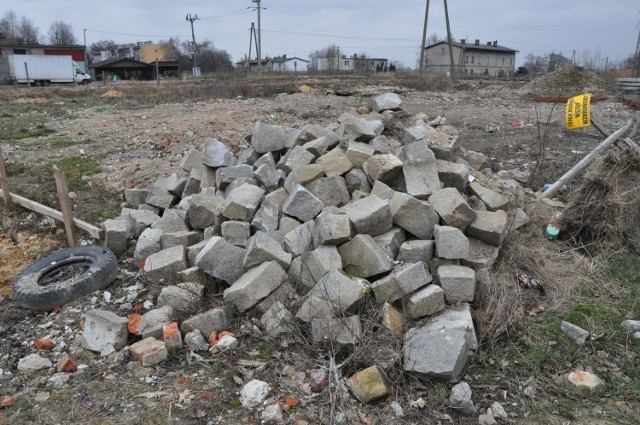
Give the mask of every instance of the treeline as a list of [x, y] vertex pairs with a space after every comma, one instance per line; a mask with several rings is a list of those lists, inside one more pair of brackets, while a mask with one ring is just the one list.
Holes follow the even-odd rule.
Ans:
[[72, 26], [62, 21], [55, 21], [50, 25], [46, 36], [42, 36], [39, 29], [32, 20], [25, 16], [18, 17], [16, 13], [10, 10], [4, 14], [0, 21], [0, 43], [5, 44], [30, 45], [35, 45], [43, 43], [47, 43], [53, 45], [73, 45], [77, 44], [77, 40], [73, 33]]

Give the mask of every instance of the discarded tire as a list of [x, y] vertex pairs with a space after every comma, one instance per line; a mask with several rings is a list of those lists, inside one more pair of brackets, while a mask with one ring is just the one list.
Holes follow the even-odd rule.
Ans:
[[13, 297], [16, 302], [27, 308], [35, 310], [51, 310], [76, 298], [87, 295], [96, 290], [102, 289], [110, 285], [116, 277], [118, 268], [116, 258], [112, 251], [101, 246], [90, 245], [61, 250], [39, 260], [28, 267], [17, 277], [13, 284]]

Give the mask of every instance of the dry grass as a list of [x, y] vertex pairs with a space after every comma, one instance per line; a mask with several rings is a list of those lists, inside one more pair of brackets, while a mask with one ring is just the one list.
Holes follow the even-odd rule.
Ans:
[[571, 242], [574, 246], [583, 247], [590, 252], [609, 253], [625, 245], [630, 233], [640, 226], [640, 154], [634, 150], [628, 149], [624, 151], [611, 151], [592, 166], [581, 185], [573, 194], [560, 219], [560, 231], [571, 238]]

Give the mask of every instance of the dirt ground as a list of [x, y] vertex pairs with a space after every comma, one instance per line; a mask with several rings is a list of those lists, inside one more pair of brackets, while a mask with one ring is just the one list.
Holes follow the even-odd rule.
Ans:
[[[334, 125], [344, 111], [369, 104], [371, 95], [396, 90], [403, 100], [403, 112], [386, 132], [391, 138], [410, 125], [413, 116], [422, 112], [432, 119], [439, 115], [459, 131], [462, 147], [489, 155], [493, 171], [514, 170], [533, 172], [542, 150], [547, 161], [527, 185], [534, 191], [552, 182], [604, 139], [593, 127], [572, 131], [564, 129], [564, 104], [531, 102], [535, 88], [523, 82], [473, 81], [422, 90], [408, 88], [398, 81], [316, 81], [310, 78], [291, 82], [292, 89], [305, 82], [314, 89], [311, 93], [285, 92], [265, 97], [250, 97], [182, 99], [180, 82], [163, 92], [151, 85], [127, 83], [58, 88], [24, 88], [6, 87], [0, 88], [2, 147], [11, 184], [56, 208], [55, 189], [42, 192], [44, 174], [51, 163], [73, 157], [79, 173], [74, 208], [77, 216], [96, 225], [119, 211], [123, 188], [145, 188], [161, 177], [184, 172], [177, 167], [184, 153], [211, 136], [238, 150], [246, 145], [255, 121], [300, 128], [307, 124]], [[235, 358], [224, 355], [199, 361], [181, 352], [158, 368], [144, 368], [117, 355], [102, 359], [71, 342], [68, 349], [86, 369], [60, 390], [48, 386], [46, 373], [27, 378], [15, 371], [16, 360], [33, 351], [32, 340], [48, 334], [78, 336], [84, 311], [100, 306], [125, 315], [135, 310], [122, 310], [100, 299], [74, 301], [55, 314], [29, 313], [6, 299], [0, 302], [0, 386], [0, 395], [17, 394], [14, 408], [0, 410], [0, 423], [116, 423], [129, 424], [180, 423], [199, 424], [212, 423], [247, 424], [260, 422], [260, 416], [237, 405], [237, 382], [266, 373], [279, 384], [276, 396], [281, 399], [297, 390], [282, 371], [285, 364], [298, 371], [327, 364], [328, 359], [320, 352], [303, 359], [293, 345], [275, 346], [254, 330], [251, 318], [239, 318], [232, 328], [243, 340], [243, 365], [234, 364]], [[34, 260], [64, 244], [62, 232], [50, 229], [35, 231], [35, 221], [27, 222], [22, 211], [6, 210], [0, 235], [0, 297], [9, 295], [8, 287], [16, 274]], [[393, 419], [390, 408], [354, 405], [346, 423], [478, 423], [446, 408], [448, 392], [427, 382], [424, 387], [406, 385], [399, 396], [414, 400], [420, 396], [431, 397], [428, 410], [406, 409], [403, 421]], [[590, 404], [578, 402], [570, 415], [528, 415], [532, 411], [563, 411], [551, 395], [538, 401], [552, 406], [544, 409], [525, 397], [511, 401], [519, 415], [501, 423], [619, 423], [587, 414]], [[640, 114], [617, 102], [611, 91], [608, 99], [592, 104], [592, 112], [609, 132]], [[324, 399], [318, 403], [308, 399], [301, 407], [287, 412], [287, 424], [332, 423], [333, 406]], [[112, 290], [114, 298], [125, 296], [129, 287], [146, 280], [131, 260], [124, 260]], [[506, 387], [495, 381], [478, 397], [490, 405]], [[616, 403], [617, 418], [638, 412], [638, 406], [607, 399], [605, 409]], [[13, 138], [23, 130], [51, 129], [37, 137]], [[140, 294], [135, 303], [154, 298], [151, 289]], [[109, 88], [123, 93], [123, 97], [101, 97]], [[580, 93], [584, 87], [565, 89], [566, 96]], [[350, 96], [334, 95], [344, 85]], [[215, 305], [221, 299], [213, 297], [210, 302]], [[144, 94], [154, 92], [150, 102]], [[23, 232], [18, 244], [16, 232]]]

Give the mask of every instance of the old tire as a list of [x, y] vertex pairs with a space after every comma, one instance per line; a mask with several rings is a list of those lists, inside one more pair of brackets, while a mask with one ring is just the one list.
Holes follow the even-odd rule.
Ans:
[[39, 260], [28, 267], [17, 277], [13, 284], [13, 297], [15, 301], [24, 307], [35, 310], [51, 310], [72, 300], [108, 286], [112, 283], [116, 276], [118, 269], [116, 257], [109, 249], [99, 246], [90, 245], [61, 250]]

